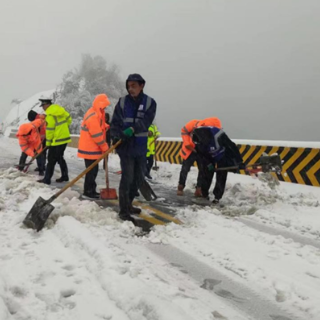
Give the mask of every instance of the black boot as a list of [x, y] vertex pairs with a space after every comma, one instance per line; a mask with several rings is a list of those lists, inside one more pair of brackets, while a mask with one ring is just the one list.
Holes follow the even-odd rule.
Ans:
[[131, 221], [135, 226], [136, 224], [135, 219], [129, 215], [125, 214], [127, 215], [119, 214], [119, 218], [124, 221]]
[[131, 205], [130, 209], [130, 213], [133, 214], [139, 215], [140, 214], [142, 210], [138, 207], [135, 207]]
[[69, 177], [68, 176], [66, 177], [62, 177], [64, 176], [61, 177], [57, 179], [56, 178], [56, 182], [60, 183], [66, 181], [66, 182], [69, 181]]
[[49, 185], [52, 183], [50, 182], [45, 181], [45, 179], [40, 179], [42, 180], [37, 180], [38, 183], [41, 183]]

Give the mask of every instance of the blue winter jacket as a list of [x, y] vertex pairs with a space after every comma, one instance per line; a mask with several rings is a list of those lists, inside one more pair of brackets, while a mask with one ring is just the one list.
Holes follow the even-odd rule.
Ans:
[[[148, 129], [155, 117], [157, 104], [154, 99], [141, 92], [137, 99], [133, 99], [130, 95], [120, 98], [117, 104], [112, 118], [110, 132], [114, 142], [120, 139], [124, 140], [122, 143], [117, 149], [118, 156], [130, 156], [134, 157], [141, 156], [145, 156], [147, 152]], [[132, 138], [127, 138], [122, 131], [130, 127], [134, 128], [134, 134]]]

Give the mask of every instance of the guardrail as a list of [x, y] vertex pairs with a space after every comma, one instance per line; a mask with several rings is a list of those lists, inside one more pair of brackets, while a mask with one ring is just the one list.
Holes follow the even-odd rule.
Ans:
[[[295, 183], [313, 186], [320, 186], [320, 143], [316, 142], [300, 142], [245, 140], [233, 140], [237, 145], [245, 164], [251, 164], [257, 162], [257, 161], [263, 153], [270, 155], [278, 153], [283, 161], [283, 173], [279, 176], [275, 174], [273, 175], [281, 181]], [[162, 161], [179, 164], [183, 162], [179, 154], [182, 144], [181, 139], [167, 139], [163, 138], [156, 142], [156, 147], [157, 153], [156, 157], [157, 161]], [[243, 170], [241, 173], [245, 174]]]

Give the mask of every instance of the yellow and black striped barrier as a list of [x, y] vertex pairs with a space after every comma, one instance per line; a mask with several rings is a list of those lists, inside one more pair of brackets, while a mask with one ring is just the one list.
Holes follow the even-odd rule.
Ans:
[[[245, 164], [252, 164], [258, 161], [260, 157], [263, 153], [270, 155], [278, 153], [283, 161], [283, 169], [281, 175], [274, 175], [281, 181], [295, 183], [313, 186], [320, 186], [320, 148], [304, 148], [273, 146], [267, 146], [243, 144], [237, 144], [238, 147]], [[181, 141], [157, 141], [156, 146], [157, 151], [156, 156], [157, 161], [168, 162], [177, 164], [181, 164], [182, 160], [179, 154], [181, 147]], [[244, 174], [244, 170], [240, 173]]]
[[[258, 160], [263, 153], [270, 155], [278, 153], [283, 161], [283, 169], [281, 175], [274, 175], [281, 181], [320, 187], [320, 147], [303, 147], [303, 143], [299, 143], [302, 147], [294, 147], [259, 145], [253, 145], [252, 142], [248, 143], [242, 143], [244, 142], [237, 144], [245, 164], [252, 164], [258, 161]], [[182, 143], [181, 141], [166, 141], [164, 137], [156, 142], [156, 160], [162, 162], [167, 162], [177, 164], [181, 164], [182, 160], [179, 154]], [[68, 146], [77, 148], [79, 137], [78, 135], [71, 135], [72, 142]], [[15, 138], [16, 131], [13, 131], [9, 137]], [[244, 170], [240, 173], [244, 174]], [[314, 144], [318, 146], [320, 144]]]

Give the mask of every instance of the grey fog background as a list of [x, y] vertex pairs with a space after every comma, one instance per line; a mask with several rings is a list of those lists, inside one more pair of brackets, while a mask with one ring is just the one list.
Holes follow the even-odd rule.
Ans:
[[61, 80], [64, 73], [79, 64], [82, 52], [99, 55], [120, 66], [123, 78], [134, 72], [140, 73], [147, 81], [145, 92], [155, 98], [158, 104], [157, 122], [164, 136], [179, 137], [181, 127], [189, 120], [215, 116], [220, 117], [226, 131], [232, 138], [245, 139], [263, 139], [320, 141], [319, 123], [320, 119], [320, 0], [113, 0], [27, 0], [0, 0], [0, 89], [0, 122], [7, 111], [13, 98], [26, 98], [40, 91], [54, 88]]

